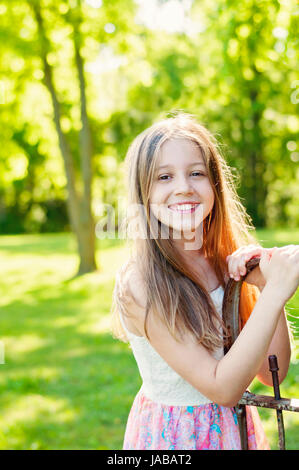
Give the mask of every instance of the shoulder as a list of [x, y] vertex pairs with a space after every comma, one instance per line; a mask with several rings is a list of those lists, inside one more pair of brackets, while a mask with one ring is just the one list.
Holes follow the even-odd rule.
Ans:
[[120, 297], [122, 301], [128, 305], [134, 306], [145, 309], [146, 307], [146, 288], [144, 278], [142, 275], [140, 267], [136, 261], [132, 259], [130, 259], [120, 267], [117, 273], [116, 280], [116, 287], [119, 291]]

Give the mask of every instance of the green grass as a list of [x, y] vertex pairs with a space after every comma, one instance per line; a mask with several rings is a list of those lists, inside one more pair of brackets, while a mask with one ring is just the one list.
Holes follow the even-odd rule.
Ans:
[[[109, 332], [109, 314], [115, 271], [129, 255], [122, 240], [98, 240], [98, 262], [101, 268], [98, 272], [72, 279], [78, 264], [74, 239], [71, 234], [46, 234], [42, 235], [0, 236], [1, 277], [0, 282], [1, 338], [5, 351], [5, 362], [0, 369], [0, 449], [121, 449], [127, 417], [135, 395], [142, 384], [135, 361], [129, 346], [112, 338]], [[277, 246], [299, 242], [299, 230], [286, 231], [259, 231], [259, 236], [264, 246]], [[281, 387], [282, 396], [299, 396], [297, 356], [294, 350], [289, 374]], [[284, 413], [288, 449], [297, 449], [299, 440], [298, 417], [296, 413]], [[275, 412], [262, 410], [261, 414], [272, 448], [276, 448], [276, 423]], [[298, 292], [288, 304], [288, 312], [298, 317], [299, 296]], [[272, 390], [254, 381], [252, 391], [269, 394]]]

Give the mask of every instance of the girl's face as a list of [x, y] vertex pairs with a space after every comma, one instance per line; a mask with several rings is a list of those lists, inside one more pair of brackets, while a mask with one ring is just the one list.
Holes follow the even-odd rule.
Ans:
[[150, 210], [158, 220], [166, 226], [171, 227], [176, 234], [184, 235], [184, 238], [191, 239], [190, 235], [196, 230], [211, 211], [214, 204], [214, 193], [208, 177], [206, 166], [198, 146], [193, 142], [187, 139], [181, 138], [179, 139], [171, 139], [165, 142], [162, 146], [157, 161], [153, 184], [150, 196]]

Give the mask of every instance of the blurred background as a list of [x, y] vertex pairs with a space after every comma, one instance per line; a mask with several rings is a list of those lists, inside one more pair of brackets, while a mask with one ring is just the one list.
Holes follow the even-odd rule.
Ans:
[[[128, 346], [113, 339], [109, 331], [109, 313], [115, 273], [128, 256], [126, 241], [117, 237], [120, 215], [119, 209], [126, 196], [123, 161], [129, 145], [135, 136], [155, 121], [179, 110], [193, 114], [217, 137], [223, 154], [235, 175], [238, 194], [252, 219], [260, 243], [266, 247], [299, 243], [299, 138], [299, 90], [298, 49], [299, 9], [296, 0], [214, 0], [60, 0], [1, 0], [0, 5], [0, 231], [1, 292], [0, 449], [120, 449], [130, 406], [141, 384], [136, 364]], [[282, 385], [282, 396], [299, 396], [298, 352], [297, 339], [299, 291], [287, 304], [288, 318], [294, 334], [292, 361], [288, 376]], [[299, 448], [298, 415], [285, 412], [287, 449]], [[278, 447], [275, 412], [264, 410], [260, 413], [273, 450]], [[115, 236], [103, 237], [97, 228], [105, 229], [107, 215], [102, 208], [108, 206], [115, 209]], [[270, 394], [272, 390], [254, 381], [252, 392]]]

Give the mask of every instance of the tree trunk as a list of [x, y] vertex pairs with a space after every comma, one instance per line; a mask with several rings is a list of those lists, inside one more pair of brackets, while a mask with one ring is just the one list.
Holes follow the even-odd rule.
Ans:
[[89, 122], [87, 114], [86, 89], [83, 66], [83, 61], [80, 52], [80, 47], [79, 34], [75, 30], [74, 35], [75, 59], [78, 75], [80, 90], [81, 119], [82, 125], [79, 136], [80, 144], [80, 150], [81, 170], [83, 181], [83, 193], [81, 203], [79, 232], [80, 236], [78, 237], [79, 243], [79, 250], [82, 250], [84, 254], [81, 258], [79, 273], [94, 270], [96, 269], [95, 250], [96, 239], [95, 238], [95, 226], [93, 218], [91, 205], [92, 201], [92, 142]]
[[79, 50], [76, 48], [76, 63], [78, 71], [80, 88], [82, 128], [80, 132], [80, 146], [81, 168], [83, 183], [83, 194], [80, 196], [76, 187], [76, 181], [73, 157], [65, 135], [62, 130], [60, 122], [61, 116], [60, 104], [55, 89], [53, 78], [53, 70], [47, 60], [47, 54], [49, 51], [49, 46], [44, 27], [43, 21], [38, 3], [33, 2], [32, 6], [34, 11], [38, 26], [41, 44], [41, 56], [44, 66], [45, 80], [45, 84], [51, 96], [54, 114], [54, 120], [59, 142], [59, 145], [63, 159], [67, 182], [67, 205], [70, 222], [72, 229], [76, 236], [80, 261], [77, 275], [93, 271], [97, 268], [95, 258], [95, 226], [92, 215], [91, 208], [91, 185], [92, 181], [91, 158], [91, 138], [86, 108], [85, 84], [83, 73], [83, 65]]
[[267, 194], [267, 188], [264, 180], [265, 164], [263, 157], [263, 153], [261, 133], [261, 127], [262, 110], [257, 107], [258, 93], [257, 88], [250, 91], [250, 97], [253, 111], [252, 115], [253, 127], [253, 131], [255, 136], [250, 155], [251, 175], [253, 183], [251, 190], [251, 203], [255, 211], [255, 216], [254, 221], [256, 226], [260, 227], [264, 227], [266, 218], [265, 209], [265, 202]]

